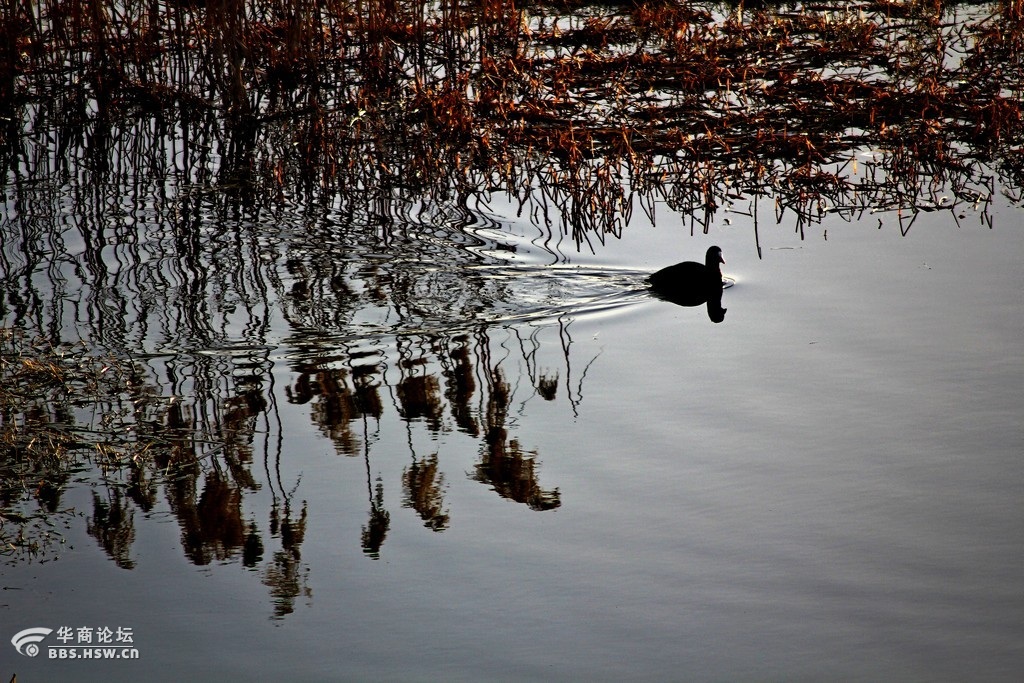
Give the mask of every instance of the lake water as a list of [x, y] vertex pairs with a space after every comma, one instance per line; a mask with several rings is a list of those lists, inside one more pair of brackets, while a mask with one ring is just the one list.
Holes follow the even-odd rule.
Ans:
[[[107, 235], [77, 232], [72, 201], [58, 215], [65, 256], [30, 266], [47, 315], [61, 331], [135, 354], [163, 392], [219, 425], [237, 425], [241, 447], [200, 450], [198, 477], [155, 477], [145, 496], [121, 473], [82, 472], [65, 487], [59, 507], [76, 509], [58, 553], [0, 568], [3, 639], [29, 627], [131, 629], [140, 658], [128, 662], [27, 658], [5, 644], [0, 650], [0, 675], [35, 680], [290, 680], [1011, 681], [1024, 668], [1024, 343], [1024, 213], [997, 198], [989, 228], [977, 213], [926, 212], [903, 237], [893, 216], [846, 222], [834, 216], [799, 239], [793, 225], [760, 218], [760, 259], [749, 216], [720, 213], [709, 235], [697, 234], [667, 209], [652, 227], [639, 220], [592, 251], [550, 236], [499, 204], [473, 222], [409, 222], [401, 237], [383, 247], [329, 212], [226, 217], [196, 204], [193, 225], [209, 248], [199, 272], [167, 255], [183, 236], [127, 211]], [[725, 321], [714, 325], [703, 308], [681, 308], [646, 295], [642, 275], [678, 260], [699, 260], [710, 244], [721, 245], [733, 286], [724, 291]], [[123, 514], [116, 539], [95, 530], [113, 509]], [[207, 408], [197, 395], [229, 398]]]

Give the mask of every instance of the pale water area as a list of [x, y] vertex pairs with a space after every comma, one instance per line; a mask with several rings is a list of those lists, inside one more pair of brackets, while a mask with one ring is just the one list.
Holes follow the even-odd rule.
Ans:
[[[653, 227], [637, 223], [592, 252], [564, 242], [552, 248], [530, 223], [496, 207], [492, 225], [450, 232], [484, 238], [417, 251], [408, 297], [397, 303], [373, 296], [370, 273], [403, 271], [387, 259], [331, 245], [267, 266], [281, 277], [260, 309], [263, 331], [224, 324], [235, 349], [189, 347], [188, 358], [206, 353], [230, 373], [247, 364], [263, 367], [265, 409], [254, 432], [251, 463], [202, 462], [204, 489], [187, 511], [163, 482], [151, 510], [128, 502], [132, 534], [119, 567], [87, 532], [98, 477], [67, 485], [61, 505], [79, 510], [57, 559], [0, 568], [3, 640], [28, 627], [131, 627], [138, 660], [77, 661], [22, 656], [5, 642], [0, 650], [0, 674], [22, 682], [66, 680], [499, 681], [1013, 681], [1024, 671], [1024, 343], [1024, 213], [996, 203], [991, 229], [970, 212], [957, 225], [948, 211], [923, 214], [905, 237], [892, 221], [827, 219], [800, 239], [790, 225], [761, 220], [759, 259], [749, 218], [734, 216], [697, 235], [667, 210]], [[681, 308], [646, 295], [642, 275], [679, 260], [700, 260], [710, 244], [721, 245], [733, 286], [724, 291], [725, 321], [714, 325], [703, 308]], [[238, 467], [252, 479], [238, 488], [241, 525], [261, 538], [261, 552], [248, 555], [216, 527], [211, 480], [239, 481]], [[348, 264], [333, 310], [302, 294], [332, 252]], [[152, 329], [124, 334], [152, 353], [150, 367], [188, 366]], [[301, 232], [275, 221], [262, 241], [284, 253]], [[408, 238], [415, 245], [445, 242], [440, 232]], [[363, 296], [359, 311], [341, 316], [344, 302]], [[485, 254], [483, 260], [448, 258], [451, 252]]]

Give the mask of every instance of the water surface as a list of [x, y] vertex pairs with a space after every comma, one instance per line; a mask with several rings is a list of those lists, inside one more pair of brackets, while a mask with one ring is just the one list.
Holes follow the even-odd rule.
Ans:
[[[9, 5], [10, 50], [0, 53], [0, 193], [0, 614], [4, 641], [29, 628], [50, 628], [34, 658], [0, 641], [0, 675], [24, 680], [280, 680], [1015, 681], [1024, 667], [1022, 483], [1024, 352], [1021, 114], [1020, 8], [1012, 4], [736, 8], [701, 4], [586, 5], [565, 13], [544, 4], [402, 2], [353, 8], [343, 2], [169, 3], [107, 8], [98, 0], [87, 17], [58, 3]], [[650, 297], [644, 276], [681, 259], [699, 260], [713, 243], [725, 250], [725, 320]], [[82, 660], [67, 652], [127, 631], [137, 660]]]
[[[552, 250], [529, 224], [495, 210], [496, 227], [437, 228], [408, 236], [407, 263], [377, 257], [363, 242], [316, 243], [279, 216], [252, 252], [248, 284], [224, 292], [264, 291], [230, 306], [205, 294], [220, 287], [215, 263], [201, 279], [165, 263], [147, 279], [114, 248], [100, 252], [124, 299], [123, 328], [99, 331], [140, 353], [164, 390], [184, 396], [220, 396], [225, 425], [234, 407], [244, 448], [202, 451], [189, 488], [156, 477], [148, 497], [97, 473], [75, 475], [62, 494], [61, 507], [76, 510], [63, 546], [46, 561], [21, 562], [2, 568], [4, 622], [12, 633], [31, 626], [132, 626], [140, 659], [128, 662], [53, 661], [4, 650], [3, 669], [25, 680], [277, 678], [287, 680], [1011, 680], [1024, 662], [1022, 576], [1024, 520], [1021, 510], [1024, 370], [1020, 210], [997, 204], [991, 229], [974, 217], [924, 216], [905, 237], [896, 226], [834, 220], [803, 240], [785, 224], [760, 231], [761, 260], [747, 219], [735, 218], [695, 237], [679, 218], [634, 227], [596, 253]], [[712, 242], [722, 246], [734, 286], [725, 291], [726, 319], [713, 325], [703, 308], [681, 308], [645, 295], [642, 275], [681, 258], [698, 259]], [[91, 334], [81, 313], [101, 300], [70, 286], [54, 308], [67, 331]], [[99, 543], [97, 497], [127, 515], [127, 540]], [[212, 235], [231, 235], [239, 223], [212, 216], [201, 220]], [[197, 293], [211, 302], [206, 312], [174, 306]], [[68, 273], [82, 276], [69, 240]], [[312, 222], [330, 239], [330, 215]]]

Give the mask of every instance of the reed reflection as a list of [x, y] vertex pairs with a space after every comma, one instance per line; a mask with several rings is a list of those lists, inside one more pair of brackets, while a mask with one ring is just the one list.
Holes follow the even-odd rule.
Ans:
[[[191, 358], [188, 382], [177, 376], [181, 365], [163, 365], [172, 386], [168, 397], [153, 371], [139, 362], [102, 353], [82, 343], [57, 345], [4, 329], [0, 335], [0, 417], [5, 447], [0, 454], [0, 529], [6, 547], [29, 559], [55, 551], [45, 529], [63, 517], [64, 497], [71, 472], [92, 482], [92, 510], [86, 521], [86, 531], [118, 567], [129, 570], [137, 566], [132, 547], [146, 528], [137, 518], [164, 504], [179, 524], [182, 553], [196, 566], [230, 562], [261, 569], [275, 601], [276, 616], [292, 611], [285, 603], [306, 591], [300, 552], [307, 513], [304, 502], [297, 518], [292, 512], [292, 495], [277, 478], [261, 483], [252, 470], [258, 423], [267, 419], [273, 399], [253, 373], [259, 363], [243, 360], [236, 364], [236, 391], [226, 390], [221, 368], [204, 366], [204, 357]], [[275, 501], [268, 526], [243, 513], [244, 496], [269, 485]], [[34, 501], [24, 496], [26, 475], [41, 481]], [[267, 472], [276, 454], [265, 449], [262, 458]], [[280, 547], [269, 560], [264, 558], [267, 545]], [[203, 370], [215, 376], [198, 377]], [[21, 527], [13, 533], [12, 521]]]
[[485, 444], [481, 452], [481, 460], [476, 466], [473, 476], [475, 480], [490, 486], [502, 497], [524, 504], [536, 511], [552, 510], [561, 506], [560, 489], [544, 490], [539, 486], [536, 463], [538, 455], [536, 451], [525, 452], [517, 439], [511, 438], [505, 426], [509, 410], [511, 389], [499, 367], [490, 374], [489, 391], [485, 416]]
[[362, 453], [364, 443], [352, 428], [365, 417], [379, 419], [383, 411], [378, 385], [374, 384], [374, 369], [365, 367], [351, 369], [331, 369], [301, 370], [295, 383], [285, 389], [288, 401], [300, 405], [311, 403], [311, 417], [323, 434], [333, 442], [338, 453], [351, 456]]
[[[414, 512], [426, 528], [439, 533], [458, 523], [451, 515], [447, 499], [451, 474], [445, 471], [443, 455], [436, 450], [418, 453], [414, 431], [421, 429], [443, 444], [457, 437], [477, 440], [479, 459], [467, 477], [487, 486], [501, 497], [542, 512], [561, 506], [560, 490], [541, 486], [538, 450], [524, 448], [509, 425], [515, 391], [506, 377], [507, 355], [495, 358], [492, 351], [509, 343], [492, 338], [511, 335], [522, 348], [521, 361], [530, 382], [529, 396], [539, 396], [546, 401], [555, 401], [559, 384], [557, 371], [534, 372], [540, 345], [538, 329], [524, 338], [515, 329], [482, 327], [472, 334], [417, 336], [382, 341], [375, 354], [366, 350], [352, 352], [333, 346], [330, 335], [320, 339], [303, 336], [312, 358], [298, 366], [296, 381], [284, 391], [293, 403], [309, 406], [309, 415], [320, 431], [333, 441], [337, 454], [363, 460], [369, 518], [362, 524], [361, 541], [363, 553], [378, 560], [394, 519], [387, 508], [388, 490], [394, 485], [401, 493], [401, 506]], [[390, 481], [379, 474], [378, 458], [388, 459], [389, 453], [377, 453], [373, 446], [390, 423], [405, 431], [411, 462], [403, 467], [398, 481]], [[558, 348], [565, 353], [572, 342], [567, 324], [549, 329], [558, 333]], [[356, 381], [375, 398], [369, 402], [358, 402]], [[390, 407], [378, 401], [383, 394], [392, 398]], [[322, 355], [315, 354], [316, 345], [326, 348]], [[583, 396], [579, 384], [576, 401]], [[567, 354], [562, 360], [571, 369]]]
[[[1011, 2], [966, 21], [947, 21], [943, 5], [915, 4], [893, 14], [888, 2], [849, 14], [844, 7], [729, 14], [698, 4], [593, 5], [586, 16], [555, 22], [542, 7], [487, 2], [484, 8], [399, 1], [400, 13], [371, 1], [360, 16], [335, 2], [115, 3], [5, 3], [0, 10], [0, 191], [0, 318], [4, 327], [0, 390], [2, 541], [32, 558], [55, 546], [45, 524], [61, 514], [64, 486], [88, 468], [98, 484], [87, 531], [115, 564], [129, 570], [144, 514], [164, 505], [178, 520], [182, 553], [195, 565], [227, 562], [260, 569], [280, 618], [311, 593], [302, 554], [308, 510], [283, 477], [278, 400], [309, 407], [309, 418], [342, 456], [363, 459], [367, 516], [355, 521], [362, 553], [377, 559], [401, 513], [436, 532], [456, 525], [447, 500], [454, 477], [465, 477], [538, 512], [561, 506], [561, 489], [539, 478], [541, 455], [515, 428], [516, 391], [579, 407], [584, 377], [571, 355], [570, 319], [522, 293], [539, 271], [502, 271], [490, 202], [501, 199], [538, 230], [534, 244], [561, 262], [559, 240], [586, 247], [622, 234], [638, 206], [653, 224], [656, 205], [664, 205], [706, 233], [722, 208], [750, 215], [759, 248], [758, 201], [770, 202], [778, 222], [791, 215], [800, 234], [832, 213], [848, 220], [894, 217], [905, 234], [919, 211], [980, 212], [985, 223], [997, 180], [1017, 202], [1021, 193], [1020, 12]], [[476, 459], [469, 474], [454, 474], [438, 444], [411, 450], [400, 476], [383, 477], [372, 431], [390, 417], [411, 433], [470, 438]], [[273, 382], [285, 346], [295, 377], [282, 393]], [[720, 287], [701, 300], [713, 321], [725, 318]], [[243, 503], [270, 489], [271, 509], [255, 514]], [[513, 376], [512, 355], [526, 368]]]
[[[263, 572], [263, 584], [269, 588], [274, 602], [274, 617], [283, 618], [294, 611], [295, 600], [300, 597], [311, 599], [312, 591], [308, 584], [309, 569], [301, 562], [301, 547], [305, 539], [308, 510], [305, 502], [297, 516], [292, 512], [290, 499], [286, 497], [282, 506], [276, 500], [270, 511], [270, 530], [273, 537], [280, 538], [280, 548], [274, 551], [271, 561], [265, 564]], [[246, 566], [253, 566], [261, 557], [263, 549], [253, 523], [246, 545], [246, 557], [250, 558]]]
[[87, 531], [118, 566], [124, 569], [132, 569], [135, 565], [130, 556], [130, 550], [135, 538], [134, 520], [130, 507], [128, 506], [121, 491], [115, 489], [108, 492], [110, 497], [105, 501], [98, 492], [93, 492], [93, 513], [87, 524]]
[[411, 465], [403, 471], [403, 506], [414, 510], [423, 521], [425, 527], [435, 531], [442, 531], [448, 528], [450, 519], [444, 500], [445, 490], [445, 474], [439, 470], [438, 454], [434, 453], [424, 458], [418, 459], [414, 456]]

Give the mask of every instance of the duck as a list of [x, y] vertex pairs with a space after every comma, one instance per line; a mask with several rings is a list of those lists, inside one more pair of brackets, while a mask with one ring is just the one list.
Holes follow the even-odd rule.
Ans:
[[[723, 284], [721, 264], [725, 263], [721, 248], [717, 246], [712, 246], [707, 249], [704, 264], [692, 261], [681, 262], [659, 270], [647, 278], [653, 292], [660, 297], [685, 305], [700, 305], [716, 294], [720, 294]], [[692, 301], [692, 303], [682, 303], [686, 301]]]
[[651, 292], [655, 297], [681, 306], [692, 307], [706, 303], [709, 317], [714, 323], [723, 322], [727, 309], [722, 307], [722, 293], [725, 285], [721, 271], [721, 264], [725, 263], [720, 247], [712, 246], [707, 250], [704, 264], [690, 261], [678, 263], [655, 272], [647, 278]]

